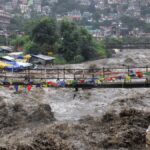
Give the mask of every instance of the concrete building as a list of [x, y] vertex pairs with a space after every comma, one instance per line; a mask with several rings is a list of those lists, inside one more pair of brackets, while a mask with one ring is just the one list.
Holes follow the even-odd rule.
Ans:
[[70, 20], [78, 21], [82, 19], [82, 16], [80, 11], [78, 10], [74, 10], [70, 12], [68, 12], [67, 18]]
[[[6, 10], [4, 11], [12, 12], [13, 10], [12, 2], [7, 2], [5, 5], [4, 9]], [[3, 9], [3, 8], [2, 7], [2, 9]]]
[[24, 4], [20, 4], [20, 7], [21, 13], [27, 13], [29, 7], [27, 6], [29, 5]]
[[42, 7], [41, 4], [42, 6], [42, 1], [40, 0], [33, 0], [33, 7], [36, 12], [41, 12], [42, 11]]
[[18, 1], [19, 0], [12, 0], [12, 7], [15, 8], [17, 7]]
[[11, 15], [7, 12], [3, 10], [0, 10], [0, 28], [5, 29], [9, 26], [11, 17]]
[[145, 21], [146, 23], [150, 23], [150, 15], [146, 15]]

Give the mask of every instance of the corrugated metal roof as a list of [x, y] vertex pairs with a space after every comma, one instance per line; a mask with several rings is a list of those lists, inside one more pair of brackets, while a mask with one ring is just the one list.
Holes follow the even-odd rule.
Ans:
[[8, 51], [12, 51], [12, 48], [7, 46], [0, 46], [0, 49]]
[[33, 55], [33, 57], [39, 58], [45, 60], [50, 60], [48, 61], [53, 60], [56, 58], [45, 55], [40, 54], [38, 55]]
[[9, 56], [3, 56], [2, 58], [6, 60], [13, 61], [15, 61], [15, 59]]
[[23, 55], [23, 52], [14, 52], [7, 54], [10, 56], [14, 56]]

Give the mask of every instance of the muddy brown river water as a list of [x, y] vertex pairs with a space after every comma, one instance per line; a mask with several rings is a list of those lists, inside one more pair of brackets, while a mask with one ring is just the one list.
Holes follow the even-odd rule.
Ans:
[[[96, 89], [80, 90], [76, 92], [72, 89], [33, 89], [30, 93], [14, 94], [14, 90], [1, 87], [0, 90], [0, 149], [11, 150], [56, 150], [101, 150], [105, 149], [112, 150], [126, 150], [130, 149], [137, 150], [145, 150], [145, 132], [150, 124], [150, 89]], [[112, 58], [98, 60], [76, 65], [75, 64], [62, 66], [56, 66], [56, 67], [79, 68], [88, 68], [91, 64], [95, 64], [99, 67], [113, 67], [125, 65], [143, 66], [150, 65], [150, 50], [125, 50], [122, 52], [117, 54]]]

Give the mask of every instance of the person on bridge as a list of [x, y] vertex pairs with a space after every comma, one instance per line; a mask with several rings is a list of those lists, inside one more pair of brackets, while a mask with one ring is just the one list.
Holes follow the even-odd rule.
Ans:
[[149, 82], [149, 79], [147, 78], [146, 77], [145, 81], [148, 85]]
[[72, 85], [75, 89], [75, 92], [79, 91], [78, 90], [78, 86], [77, 88], [78, 84], [77, 86], [78, 82], [76, 78], [74, 78], [73, 82], [72, 80]]

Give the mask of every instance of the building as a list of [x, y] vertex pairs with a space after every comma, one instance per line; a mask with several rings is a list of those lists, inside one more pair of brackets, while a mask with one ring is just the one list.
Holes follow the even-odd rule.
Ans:
[[0, 56], [2, 56], [6, 55], [11, 52], [12, 52], [12, 48], [7, 46], [0, 46]]
[[24, 4], [20, 4], [20, 7], [21, 13], [27, 13], [28, 9], [28, 5]]
[[12, 7], [15, 8], [16, 8], [18, 4], [18, 0], [12, 0]]
[[8, 56], [2, 56], [0, 59], [0, 60], [4, 61], [13, 62], [16, 60], [12, 57]]
[[42, 10], [42, 1], [40, 0], [33, 0], [33, 5], [34, 11], [39, 12], [43, 11]]
[[11, 15], [7, 12], [3, 10], [0, 10], [0, 27], [1, 29], [5, 29], [9, 26], [11, 17]]
[[70, 20], [78, 21], [82, 19], [82, 17], [81, 12], [77, 10], [72, 10], [74, 11], [68, 12], [67, 18]]
[[146, 15], [145, 21], [146, 23], [150, 23], [150, 14], [148, 15]]
[[[7, 2], [4, 7], [5, 11], [10, 12], [14, 11], [13, 10], [12, 2]], [[2, 9], [3, 9], [3, 8], [2, 7]]]
[[27, 5], [28, 4], [28, 0], [19, 0], [20, 3], [23, 4]]
[[39, 54], [40, 55], [32, 55], [32, 57], [31, 57], [29, 62], [35, 64], [45, 65], [49, 64], [53, 64], [55, 58], [53, 57], [48, 56]]

